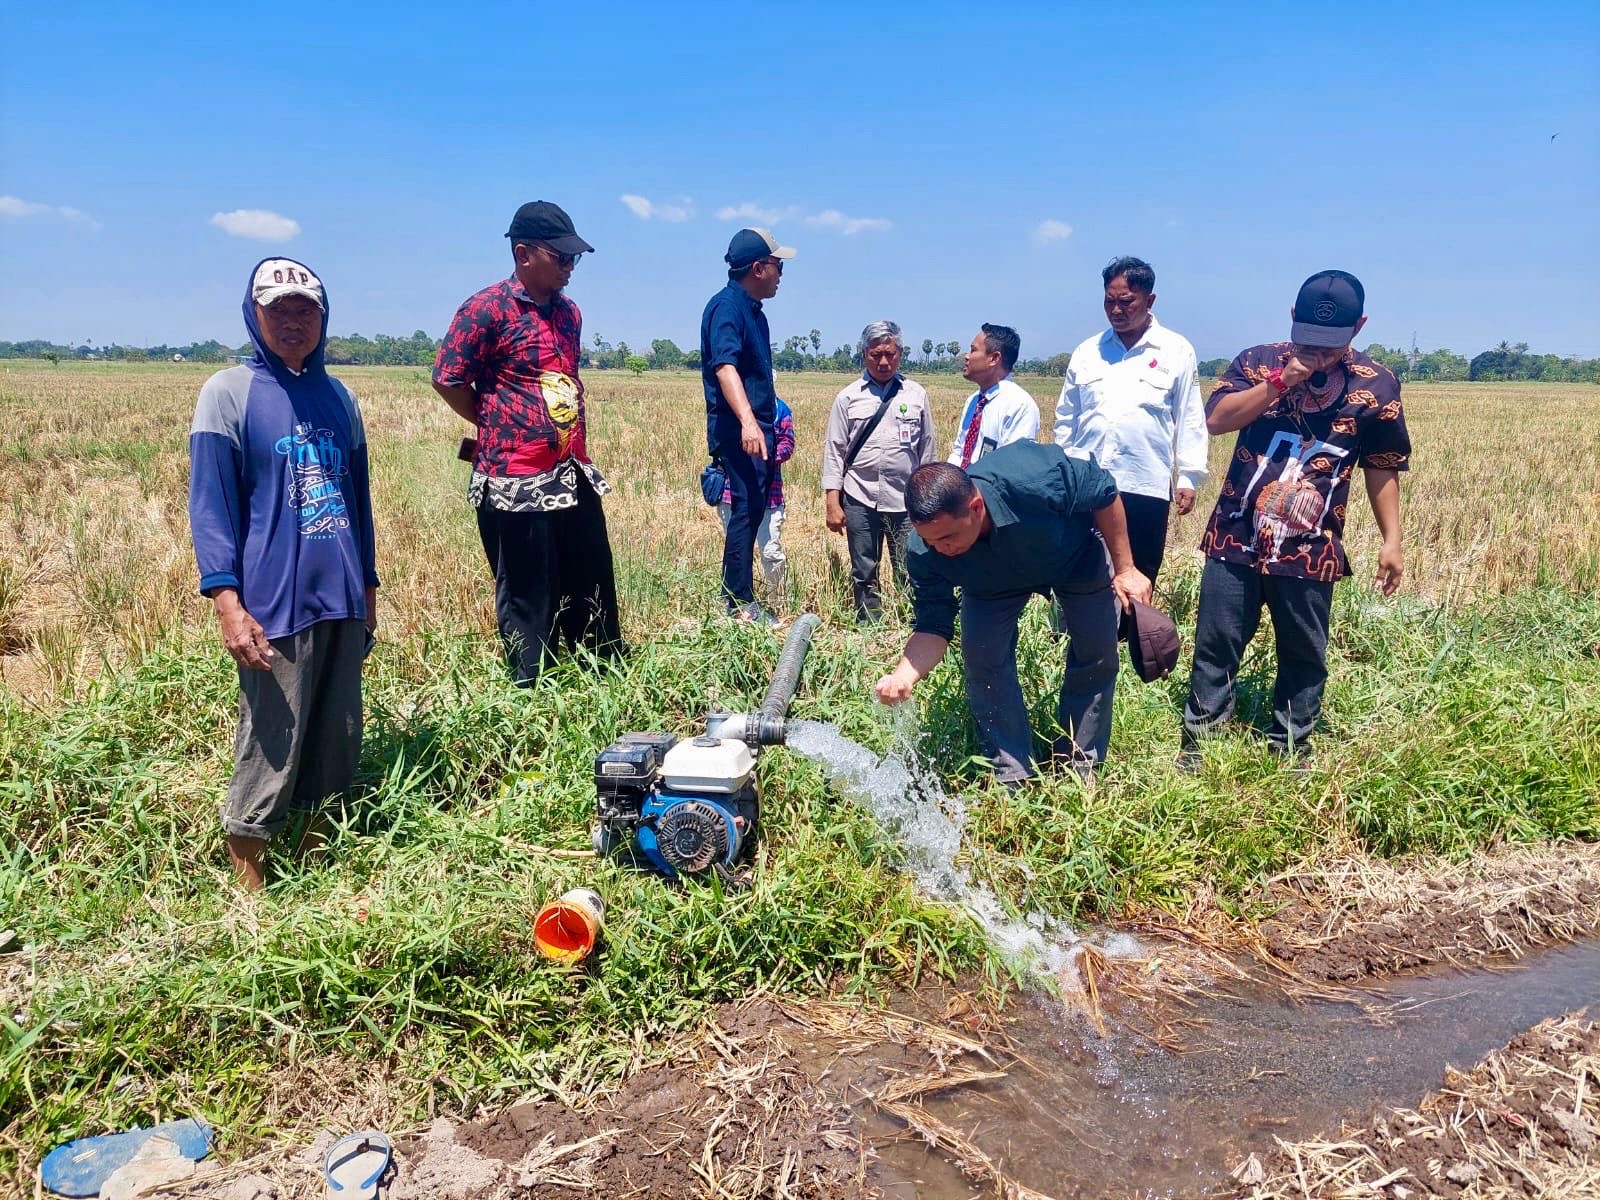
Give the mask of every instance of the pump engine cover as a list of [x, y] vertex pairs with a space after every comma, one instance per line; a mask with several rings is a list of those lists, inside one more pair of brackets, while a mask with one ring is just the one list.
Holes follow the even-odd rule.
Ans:
[[656, 838], [661, 855], [676, 871], [691, 873], [704, 871], [715, 863], [728, 861], [730, 846], [729, 817], [722, 809], [706, 801], [691, 800], [672, 805], [657, 819]]
[[754, 757], [748, 745], [741, 740], [701, 737], [674, 744], [662, 757], [660, 771], [663, 787], [676, 792], [727, 794], [737, 793], [748, 784], [754, 772]]

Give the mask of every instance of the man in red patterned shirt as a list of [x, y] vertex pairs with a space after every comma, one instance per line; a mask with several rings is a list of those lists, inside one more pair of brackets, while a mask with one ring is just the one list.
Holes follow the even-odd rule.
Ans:
[[514, 276], [480, 290], [459, 307], [436, 359], [432, 385], [454, 411], [478, 428], [467, 499], [476, 510], [481, 541], [495, 578], [498, 625], [517, 684], [531, 685], [547, 658], [562, 643], [587, 646], [607, 656], [622, 649], [613, 565], [601, 498], [610, 488], [587, 454], [583, 387], [579, 375], [582, 320], [577, 304], [562, 294], [580, 257], [594, 248], [577, 235], [569, 216], [555, 204], [538, 200], [519, 207], [508, 232], [515, 264]]

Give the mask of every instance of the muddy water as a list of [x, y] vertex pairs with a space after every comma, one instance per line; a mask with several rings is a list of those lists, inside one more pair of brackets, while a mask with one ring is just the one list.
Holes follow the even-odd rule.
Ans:
[[[1273, 1135], [1296, 1140], [1336, 1131], [1341, 1118], [1361, 1120], [1375, 1107], [1414, 1105], [1441, 1082], [1446, 1064], [1466, 1067], [1541, 1019], [1600, 1002], [1600, 939], [1532, 954], [1518, 966], [1414, 976], [1362, 990], [1364, 999], [1387, 1008], [1383, 1025], [1347, 1004], [1294, 1005], [1264, 989], [1208, 999], [1194, 1014], [1207, 1024], [1190, 1031], [1185, 1052], [1162, 1052], [1129, 1037], [1102, 1039], [1043, 998], [1023, 1003], [1007, 1027], [1016, 1046], [1040, 1071], [1013, 1066], [1005, 1080], [933, 1097], [927, 1110], [967, 1134], [1016, 1180], [1055, 1198], [1122, 1196], [1190, 1198], [1227, 1182], [1228, 1169], [1249, 1152], [1271, 1150]], [[977, 1192], [959, 1170], [916, 1141], [897, 1139], [879, 1143], [878, 1183], [893, 1200], [964, 1200]], [[889, 1138], [898, 1124], [865, 1109], [860, 1114], [872, 1134]]]
[[[1364, 1000], [1384, 1011], [1380, 1022], [1351, 1004], [1291, 1004], [1273, 989], [1237, 986], [1198, 1005], [1182, 1052], [1163, 1051], [1126, 1034], [1102, 1039], [1042, 995], [1017, 1007], [1007, 1029], [1013, 1045], [1037, 1070], [1014, 1066], [1005, 1079], [931, 1096], [926, 1110], [966, 1135], [1017, 1181], [1055, 1198], [1126, 1196], [1187, 1198], [1225, 1185], [1229, 1168], [1250, 1152], [1271, 1150], [1273, 1136], [1296, 1140], [1336, 1132], [1341, 1119], [1362, 1120], [1376, 1107], [1412, 1106], [1441, 1082], [1446, 1065], [1467, 1066], [1540, 1020], [1600, 1002], [1600, 939], [1530, 955], [1521, 965], [1405, 977], [1363, 991]], [[915, 753], [916, 730], [908, 721], [895, 721], [893, 750], [880, 757], [821, 722], [795, 722], [788, 748], [827, 765], [836, 787], [868, 810], [901, 848], [904, 868], [928, 896], [965, 911], [1003, 952], [1035, 975], [1068, 981], [1081, 935], [1042, 913], [1013, 914], [957, 864], [966, 814], [959, 797], [948, 797]], [[864, 1105], [859, 1114], [869, 1133], [880, 1138], [876, 1181], [893, 1200], [964, 1200], [980, 1192], [956, 1167], [912, 1137], [894, 1138], [901, 1126]], [[903, 1052], [888, 1046], [865, 1061], [838, 1062], [829, 1071], [842, 1084], [915, 1069]], [[1095, 938], [1109, 954], [1139, 952], [1130, 938]]]

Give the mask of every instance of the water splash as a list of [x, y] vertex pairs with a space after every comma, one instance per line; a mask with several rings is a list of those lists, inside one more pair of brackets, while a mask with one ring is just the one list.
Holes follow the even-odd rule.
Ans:
[[[1071, 991], [1078, 986], [1077, 958], [1084, 944], [1082, 936], [1066, 922], [1036, 910], [1013, 916], [994, 893], [957, 862], [968, 812], [961, 798], [947, 795], [933, 771], [916, 753], [917, 727], [913, 707], [905, 704], [891, 712], [893, 739], [889, 753], [881, 756], [841, 734], [833, 724], [810, 721], [791, 721], [785, 745], [791, 750], [825, 766], [839, 791], [868, 810], [904, 853], [904, 868], [926, 895], [969, 913], [1000, 952], [1040, 978], [1049, 978]], [[1122, 954], [1139, 952], [1134, 940], [1119, 934], [1115, 949]]]

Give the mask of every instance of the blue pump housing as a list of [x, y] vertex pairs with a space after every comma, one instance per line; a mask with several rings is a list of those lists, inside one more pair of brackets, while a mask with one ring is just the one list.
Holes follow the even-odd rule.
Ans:
[[748, 787], [735, 794], [683, 793], [651, 790], [642, 806], [635, 840], [638, 851], [665, 877], [675, 879], [682, 872], [696, 872], [718, 867], [732, 868], [741, 856], [757, 822], [757, 800], [754, 788]]

